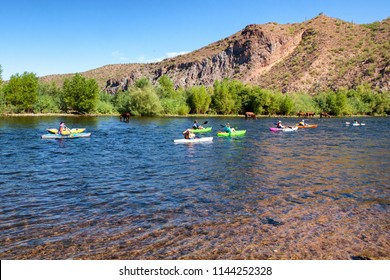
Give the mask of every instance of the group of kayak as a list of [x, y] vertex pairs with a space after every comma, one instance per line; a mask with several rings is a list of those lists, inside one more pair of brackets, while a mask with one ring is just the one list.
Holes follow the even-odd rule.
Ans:
[[284, 126], [281, 121], [277, 121], [279, 122], [275, 123], [276, 127], [270, 127], [270, 131], [275, 131], [273, 132], [280, 131], [288, 132], [292, 131], [296, 131], [299, 129], [313, 128], [317, 128], [319, 126], [316, 124], [306, 124], [304, 120], [303, 120], [294, 126]]
[[55, 139], [74, 138], [85, 138], [90, 137], [91, 133], [89, 133], [85, 132], [86, 128], [75, 128], [71, 129], [66, 126], [64, 122], [60, 122], [59, 128], [58, 129], [54, 128], [50, 128], [46, 129], [49, 133], [41, 136], [42, 139]]
[[[195, 120], [193, 124], [192, 128], [187, 129], [182, 133], [184, 137], [184, 139], [175, 139], [174, 142], [177, 143], [189, 143], [204, 142], [208, 142], [213, 140], [213, 137], [200, 137], [196, 134], [201, 133], [211, 132], [212, 128], [213, 127], [205, 127], [201, 125]], [[236, 130], [235, 128], [231, 127], [229, 123], [228, 123], [224, 125], [220, 125], [223, 127], [222, 131], [218, 131], [217, 134], [218, 137], [224, 137], [243, 136], [246, 134], [246, 130]], [[203, 125], [208, 123], [208, 121], [207, 121], [203, 123]]]
[[[183, 133], [184, 139], [175, 139], [174, 142], [177, 143], [188, 143], [203, 142], [212, 141], [214, 137], [201, 137], [197, 136], [197, 133], [202, 133], [209, 132], [213, 129], [210, 127], [204, 127], [201, 125], [195, 120], [192, 128], [186, 129]], [[275, 122], [276, 127], [270, 127], [270, 131], [274, 132], [281, 131], [288, 132], [292, 131], [296, 131], [299, 129], [312, 128], [316, 128], [319, 126], [316, 124], [306, 124], [304, 120], [303, 120], [294, 126], [284, 126], [281, 121]], [[231, 127], [229, 123], [220, 126], [223, 127], [222, 131], [218, 131], [217, 134], [218, 137], [226, 137], [243, 136], [246, 134], [246, 130], [236, 130], [235, 128]], [[203, 123], [207, 125], [207, 121]]]
[[[60, 122], [60, 125], [58, 129], [52, 128], [46, 130], [50, 133], [42, 135], [42, 139], [52, 139], [75, 138], [83, 138], [90, 137], [91, 133], [85, 132], [86, 128], [75, 128], [71, 129], [66, 126], [64, 122]], [[183, 132], [184, 139], [175, 139], [174, 142], [177, 143], [182, 143], [205, 142], [212, 141], [214, 137], [199, 137], [198, 134], [210, 132], [212, 131], [212, 127], [204, 127], [209, 121], [205, 121], [202, 126], [195, 120], [191, 128], [187, 129]], [[269, 127], [270, 131], [274, 132], [281, 131], [285, 132], [296, 131], [299, 129], [313, 128], [317, 128], [319, 126], [316, 124], [308, 124], [303, 120], [294, 126], [288, 126], [282, 125], [281, 121], [276, 122], [274, 127]], [[223, 127], [222, 131], [218, 131], [217, 134], [218, 137], [226, 137], [243, 136], [246, 134], [246, 130], [236, 130], [235, 128], [231, 127], [229, 123], [220, 126]], [[346, 122], [347, 127], [350, 125], [355, 126], [364, 126], [364, 123], [360, 123], [355, 120], [352, 124], [350, 122]]]
[[[366, 123], [361, 123], [356, 120], [355, 120], [352, 122], [352, 126], [364, 126], [365, 124]], [[346, 122], [346, 126], [347, 126], [351, 125], [351, 122]]]

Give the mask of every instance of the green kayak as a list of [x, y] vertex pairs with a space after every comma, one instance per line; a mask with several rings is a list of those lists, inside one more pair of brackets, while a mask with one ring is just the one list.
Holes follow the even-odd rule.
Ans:
[[239, 136], [244, 136], [246, 134], [246, 130], [237, 130], [233, 132], [232, 131], [230, 135], [229, 132], [218, 132], [217, 135], [219, 137], [227, 137], [232, 136], [230, 137]]
[[191, 132], [196, 133], [203, 133], [210, 132], [212, 129], [212, 127], [206, 127], [202, 129], [190, 129]]

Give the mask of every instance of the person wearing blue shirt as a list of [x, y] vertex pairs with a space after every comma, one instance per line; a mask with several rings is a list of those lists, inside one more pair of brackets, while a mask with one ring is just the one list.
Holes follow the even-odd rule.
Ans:
[[231, 133], [236, 131], [235, 130], [235, 129], [231, 127], [229, 123], [226, 123], [224, 128], [225, 132], [228, 132], [229, 134], [230, 137], [231, 135]]

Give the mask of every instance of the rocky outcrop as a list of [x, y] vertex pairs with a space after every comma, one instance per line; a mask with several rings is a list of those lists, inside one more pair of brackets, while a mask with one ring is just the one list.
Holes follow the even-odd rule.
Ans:
[[199, 85], [211, 86], [217, 80], [221, 80], [227, 78], [231, 78], [250, 82], [256, 80], [257, 76], [270, 69], [271, 66], [290, 54], [294, 48], [298, 45], [302, 34], [300, 33], [293, 36], [288, 36], [284, 35], [280, 36], [267, 32], [261, 30], [261, 26], [253, 25], [248, 25], [235, 39], [225, 40], [226, 47], [218, 52], [207, 57], [190, 61], [174, 63], [175, 59], [166, 60], [160, 64], [156, 64], [153, 70], [148, 72], [133, 72], [119, 79], [108, 79], [105, 90], [109, 92], [115, 92], [119, 90], [125, 90], [138, 79], [146, 76], [154, 83], [163, 75], [167, 75], [173, 80], [176, 87], [185, 87]]

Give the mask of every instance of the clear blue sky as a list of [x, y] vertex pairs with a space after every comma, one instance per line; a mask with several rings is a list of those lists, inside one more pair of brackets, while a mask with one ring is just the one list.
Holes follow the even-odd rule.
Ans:
[[230, 35], [242, 29], [249, 24], [263, 24], [268, 22], [287, 23], [299, 23], [310, 19], [322, 12], [328, 16], [355, 23], [369, 23], [382, 20], [390, 16], [390, 1], [386, 0], [268, 0], [196, 0], [191, 1], [179, 0], [127, 0], [65, 0], [0, 0], [0, 64], [3, 70], [2, 76], [5, 81], [14, 73], [33, 72], [40, 76], [55, 74], [82, 72], [109, 64], [154, 62], [176, 54], [193, 51]]

